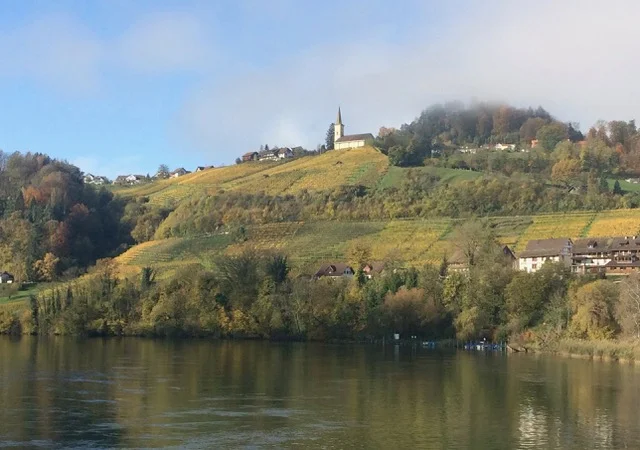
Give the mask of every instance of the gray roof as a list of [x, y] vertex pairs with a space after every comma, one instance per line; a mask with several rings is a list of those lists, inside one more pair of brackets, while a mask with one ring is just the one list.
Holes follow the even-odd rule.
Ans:
[[351, 269], [352, 272], [355, 272], [351, 266], [345, 263], [330, 263], [326, 264], [323, 264], [320, 268], [316, 273], [315, 276], [319, 278], [323, 276], [342, 276], [346, 269]]
[[610, 243], [610, 238], [602, 237], [596, 237], [592, 238], [586, 238], [576, 239], [573, 243], [573, 253], [590, 253], [608, 251]]
[[585, 254], [615, 251], [640, 250], [640, 236], [620, 236], [618, 237], [600, 237], [577, 239], [573, 245], [573, 253], [577, 254], [586, 253]]
[[363, 134], [345, 135], [336, 140], [335, 142], [347, 142], [365, 140], [373, 140], [374, 138], [372, 134], [370, 133], [365, 133]]
[[544, 239], [538, 240], [532, 240], [527, 243], [526, 249], [518, 254], [519, 258], [528, 257], [532, 257], [555, 256], [560, 255], [567, 244], [572, 242], [570, 238], [565, 237], [563, 238]]

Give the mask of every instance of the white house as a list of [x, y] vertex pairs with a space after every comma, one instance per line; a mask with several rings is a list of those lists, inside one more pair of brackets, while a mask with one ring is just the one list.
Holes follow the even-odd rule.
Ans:
[[291, 158], [294, 156], [293, 152], [290, 148], [286, 147], [278, 149], [277, 150], [277, 157], [280, 159], [284, 159]]
[[109, 183], [107, 178], [103, 176], [96, 176], [90, 173], [88, 173], [84, 175], [83, 179], [85, 184], [102, 185], [107, 184]]
[[559, 262], [569, 268], [572, 263], [572, 253], [573, 243], [570, 238], [556, 238], [552, 239], [532, 240], [527, 243], [526, 249], [518, 254], [518, 266], [519, 270], [529, 272], [535, 272], [541, 268], [544, 263], [548, 261], [553, 262]]
[[500, 144], [496, 144], [494, 147], [495, 150], [515, 150], [516, 145], [514, 144], [506, 144], [498, 143]]
[[337, 150], [364, 147], [369, 142], [373, 141], [374, 137], [371, 133], [358, 134], [354, 135], [344, 135], [344, 125], [341, 118], [341, 111], [339, 107], [336, 123], [334, 125], [334, 149]]
[[176, 178], [190, 173], [192, 173], [183, 168], [178, 168], [169, 174], [170, 179], [171, 178]]

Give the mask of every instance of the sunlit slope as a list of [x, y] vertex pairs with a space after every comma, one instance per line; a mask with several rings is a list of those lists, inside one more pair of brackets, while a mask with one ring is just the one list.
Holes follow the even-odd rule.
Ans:
[[124, 196], [148, 196], [153, 204], [163, 204], [167, 202], [178, 202], [192, 195], [214, 195], [221, 191], [234, 191], [251, 193], [262, 192], [273, 195], [298, 192], [302, 190], [315, 191], [332, 189], [345, 185], [360, 185], [375, 187], [389, 169], [388, 157], [371, 147], [365, 147], [358, 149], [332, 151], [316, 156], [309, 156], [286, 162], [249, 162], [231, 166], [211, 169], [173, 179], [164, 180], [132, 187], [114, 187], [114, 192]]
[[[349, 248], [358, 243], [370, 248], [372, 259], [379, 260], [390, 258], [404, 260], [407, 264], [419, 266], [428, 263], [437, 264], [444, 255], [451, 255], [456, 249], [456, 230], [466, 221], [459, 219], [438, 218], [426, 220], [401, 220], [354, 222], [288, 222], [249, 226], [247, 240], [243, 242], [234, 242], [230, 234], [167, 239], [146, 243], [134, 247], [118, 258], [121, 264], [134, 267], [151, 266], [162, 268], [173, 268], [182, 264], [204, 263], [209, 265], [218, 254], [236, 254], [246, 249], [267, 250], [276, 250], [288, 255], [297, 273], [311, 273], [320, 262], [348, 260]], [[523, 250], [529, 240], [569, 236], [573, 238], [593, 236], [626, 235], [640, 234], [640, 210], [616, 210], [597, 212], [582, 212], [552, 215], [497, 217], [489, 218], [490, 226], [499, 241], [519, 251]]]

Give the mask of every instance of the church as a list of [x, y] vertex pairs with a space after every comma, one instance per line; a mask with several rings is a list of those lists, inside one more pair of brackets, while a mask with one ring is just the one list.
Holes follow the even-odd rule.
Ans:
[[344, 124], [342, 123], [341, 112], [339, 107], [338, 112], [337, 119], [334, 125], [334, 149], [338, 150], [363, 147], [368, 143], [374, 139], [373, 135], [370, 133], [350, 135], [344, 135]]

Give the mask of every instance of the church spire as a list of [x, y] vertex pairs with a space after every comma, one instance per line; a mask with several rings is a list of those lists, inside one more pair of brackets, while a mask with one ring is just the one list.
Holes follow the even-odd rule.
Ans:
[[334, 142], [338, 141], [338, 140], [344, 136], [344, 126], [342, 122], [341, 114], [341, 110], [339, 106], [336, 123], [334, 125]]

